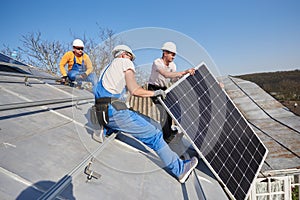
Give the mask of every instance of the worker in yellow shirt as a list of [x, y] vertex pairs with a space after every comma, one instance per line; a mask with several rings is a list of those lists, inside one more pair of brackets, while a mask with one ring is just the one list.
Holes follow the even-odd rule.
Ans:
[[[67, 77], [71, 82], [76, 81], [79, 87], [80, 86], [81, 86], [82, 81], [84, 81], [91, 82], [93, 86], [97, 84], [97, 77], [93, 69], [92, 63], [88, 55], [84, 53], [83, 48], [84, 50], [84, 45], [83, 41], [79, 39], [75, 39], [73, 42], [73, 51], [69, 51], [64, 54], [61, 60], [59, 65], [61, 74], [62, 74], [62, 78], [61, 82], [64, 83], [67, 81]], [[64, 65], [68, 64], [68, 73], [66, 70]]]

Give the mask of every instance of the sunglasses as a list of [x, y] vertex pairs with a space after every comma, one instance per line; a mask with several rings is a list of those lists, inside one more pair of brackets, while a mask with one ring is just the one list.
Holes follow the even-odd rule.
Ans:
[[131, 54], [127, 52], [125, 54], [130, 57], [130, 60], [133, 60], [133, 58], [132, 54]]
[[81, 47], [76, 47], [74, 46], [75, 49], [79, 50], [83, 50], [85, 48]]
[[176, 53], [170, 52], [171, 51], [166, 51], [167, 53], [173, 55], [171, 56], [176, 56]]

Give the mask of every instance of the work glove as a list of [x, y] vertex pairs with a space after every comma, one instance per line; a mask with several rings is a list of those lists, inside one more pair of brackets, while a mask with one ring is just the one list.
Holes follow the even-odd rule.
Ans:
[[61, 79], [61, 84], [65, 84], [67, 81], [67, 76], [62, 76]]
[[163, 99], [167, 98], [166, 97], [166, 94], [164, 90], [158, 89], [160, 90], [155, 90], [154, 93], [153, 97], [159, 97], [159, 96]]

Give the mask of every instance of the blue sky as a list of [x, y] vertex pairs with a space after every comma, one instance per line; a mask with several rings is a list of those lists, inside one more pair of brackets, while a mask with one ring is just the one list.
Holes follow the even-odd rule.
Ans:
[[[205, 1], [199, 0], [187, 1], [161, 1], [157, 0], [145, 1], [130, 0], [124, 1], [111, 1], [89, 0], [81, 1], [75, 0], [71, 1], [67, 0], [23, 0], [16, 1], [3, 0], [1, 4], [0, 21], [1, 19], [0, 45], [6, 44], [13, 49], [21, 45], [21, 36], [31, 32], [41, 31], [43, 39], [52, 40], [58, 40], [65, 43], [70, 43], [73, 39], [71, 31], [80, 38], [84, 34], [90, 37], [96, 37], [98, 33], [98, 26], [111, 29], [117, 34], [136, 29], [151, 27], [170, 30], [183, 35], [203, 47], [215, 65], [218, 75], [234, 75], [258, 72], [281, 71], [287, 70], [300, 69], [300, 0], [218, 0]], [[160, 56], [160, 52], [153, 53], [146, 55], [137, 53], [139, 57], [145, 57], [138, 64], [147, 63]], [[180, 71], [189, 66], [180, 60], [180, 55], [175, 60]], [[176, 43], [178, 42], [178, 53], [182, 45], [176, 39], [170, 37]], [[160, 42], [168, 41], [168, 35], [164, 35]], [[141, 36], [146, 41], [148, 37]], [[192, 51], [185, 54], [192, 55]], [[130, 46], [132, 41], [127, 41]]]

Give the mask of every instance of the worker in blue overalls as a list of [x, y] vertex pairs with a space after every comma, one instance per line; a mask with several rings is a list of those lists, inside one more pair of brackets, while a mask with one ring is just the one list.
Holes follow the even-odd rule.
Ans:
[[98, 121], [100, 125], [105, 127], [106, 131], [121, 131], [130, 134], [155, 151], [164, 163], [167, 168], [178, 178], [179, 182], [184, 183], [192, 171], [198, 164], [198, 160], [195, 156], [190, 160], [185, 161], [181, 160], [177, 154], [173, 152], [164, 140], [160, 124], [148, 117], [128, 109], [125, 103], [125, 94], [128, 90], [131, 95], [142, 97], [166, 96], [163, 90], [150, 91], [144, 89], [138, 85], [135, 79], [135, 68], [132, 61], [135, 59], [135, 55], [129, 47], [125, 45], [117, 45], [112, 52], [114, 59], [106, 69], [102, 72], [98, 83], [94, 90], [95, 98], [95, 103]]
[[[67, 78], [72, 82], [77, 81], [78, 86], [80, 86], [83, 80], [84, 81], [91, 82], [94, 87], [97, 83], [97, 78], [96, 74], [93, 69], [92, 63], [88, 55], [83, 51], [84, 49], [84, 45], [83, 41], [79, 39], [75, 39], [72, 44], [73, 46], [73, 50], [65, 53], [62, 58], [59, 65], [62, 76], [61, 83], [65, 83]], [[68, 64], [68, 73], [65, 69], [65, 65]]]

